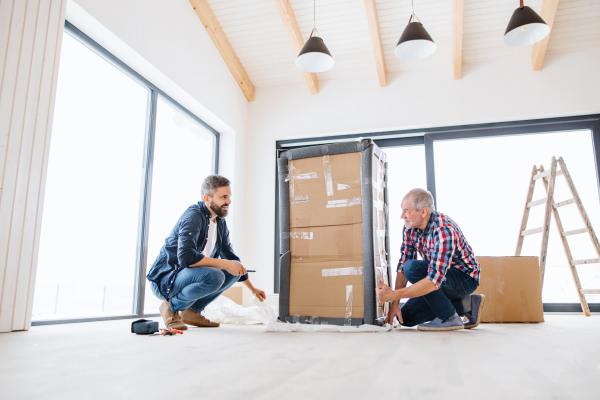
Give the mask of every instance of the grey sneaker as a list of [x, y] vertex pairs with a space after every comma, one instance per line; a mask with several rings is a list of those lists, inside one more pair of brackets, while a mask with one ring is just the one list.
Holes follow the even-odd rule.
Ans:
[[433, 321], [426, 323], [418, 325], [418, 330], [429, 331], [448, 331], [464, 329], [464, 325], [461, 318], [456, 313], [446, 321], [442, 321], [441, 319], [436, 317]]
[[464, 323], [464, 328], [469, 329], [474, 328], [478, 326], [481, 320], [481, 316], [485, 299], [485, 295], [475, 294], [471, 294], [471, 307], [472, 307], [470, 312], [465, 312], [465, 317], [469, 320]]

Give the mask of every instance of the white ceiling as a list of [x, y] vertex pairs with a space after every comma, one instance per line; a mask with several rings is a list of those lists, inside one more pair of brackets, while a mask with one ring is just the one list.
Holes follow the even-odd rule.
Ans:
[[[255, 87], [304, 82], [303, 74], [293, 64], [296, 57], [274, 0], [208, 0], [211, 7], [247, 73]], [[318, 80], [370, 74], [377, 76], [363, 0], [316, 0], [316, 26], [334, 58], [336, 65], [329, 71], [317, 74]], [[438, 46], [436, 52], [428, 58], [413, 61], [401, 60], [394, 55], [394, 48], [410, 16], [411, 5], [409, 0], [377, 0], [376, 5], [387, 70], [395, 71], [444, 66], [448, 67], [448, 79], [452, 79], [451, 65], [453, 0], [415, 0], [415, 12]], [[518, 0], [465, 0], [463, 48], [463, 63], [519, 57], [529, 57], [532, 47], [514, 48], [506, 46], [501, 41], [512, 12], [519, 6]], [[600, 46], [600, 0], [561, 0], [558, 9], [547, 52], [555, 53]], [[301, 32], [306, 42], [313, 27], [313, 0], [290, 0]], [[540, 13], [543, 0], [528, 0], [524, 3]]]

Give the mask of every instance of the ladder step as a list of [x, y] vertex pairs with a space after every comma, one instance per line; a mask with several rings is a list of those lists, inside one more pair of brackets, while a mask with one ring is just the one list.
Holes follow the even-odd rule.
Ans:
[[542, 232], [543, 231], [543, 227], [539, 228], [537, 228], [529, 230], [526, 230], [521, 232], [521, 236], [525, 236], [533, 234]]
[[[547, 170], [547, 171], [540, 173], [536, 174], [533, 178], [535, 180], [546, 177], [550, 176], [551, 172], [551, 170]], [[563, 172], [564, 171], [560, 170], [556, 172], [556, 176], [558, 176], [563, 174]]]
[[598, 258], [596, 259], [577, 260], [575, 260], [571, 261], [571, 265], [580, 265], [585, 264], [600, 263], [600, 258]]
[[555, 203], [554, 207], [556, 208], [564, 206], [575, 203], [575, 199], [570, 199], [557, 203]]
[[544, 198], [531, 202], [527, 204], [527, 208], [530, 208], [541, 204], [545, 204], [547, 201], [547, 197], [544, 197]]
[[600, 289], [580, 289], [580, 293], [583, 294], [600, 294]]
[[582, 228], [576, 230], [566, 231], [562, 233], [562, 236], [566, 237], [569, 236], [579, 234], [588, 232], [588, 228]]

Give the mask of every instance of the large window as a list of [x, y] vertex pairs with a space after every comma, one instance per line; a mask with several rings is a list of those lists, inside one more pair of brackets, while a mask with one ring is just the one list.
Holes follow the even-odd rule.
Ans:
[[[148, 268], [152, 265], [171, 230], [180, 216], [187, 208], [201, 199], [201, 183], [203, 178], [211, 173], [214, 162], [214, 155], [215, 137], [183, 113], [160, 98], [158, 100], [153, 173], [148, 249]], [[148, 313], [158, 312], [158, 307], [161, 302], [153, 294], [149, 284], [146, 289], [144, 310]]]
[[218, 133], [115, 58], [67, 22], [61, 53], [52, 138], [48, 165], [33, 311], [34, 325], [46, 321], [105, 318], [156, 313], [155, 302], [149, 299], [149, 309], [144, 312], [145, 274], [180, 214], [190, 205], [200, 200], [200, 184], [203, 177], [215, 172]]
[[[351, 135], [279, 141], [276, 148], [283, 149], [371, 137], [388, 157], [389, 229], [391, 247], [389, 257], [393, 274], [398, 261], [402, 235], [401, 207], [399, 203], [406, 192], [415, 187], [427, 188], [434, 196], [437, 209], [453, 218], [464, 232], [476, 255], [483, 256], [514, 256], [532, 168], [542, 165], [548, 170], [552, 156], [563, 158], [596, 233], [600, 233], [599, 165], [600, 161], [600, 115], [583, 116], [538, 120]], [[551, 311], [575, 311], [580, 309], [576, 290], [556, 226], [552, 221], [551, 226], [543, 294], [545, 309]], [[596, 259], [598, 256], [586, 233], [567, 237], [574, 259]], [[584, 290], [600, 288], [600, 263], [576, 266]], [[574, 204], [558, 209], [565, 231], [580, 229], [585, 227]], [[526, 236], [521, 256], [540, 256], [541, 235]], [[555, 202], [572, 198], [562, 175], [556, 178]], [[527, 229], [542, 227], [544, 207], [540, 206], [531, 210]], [[586, 295], [593, 311], [600, 311], [600, 295]], [[532, 199], [537, 200], [546, 196], [543, 186], [539, 181]]]
[[384, 152], [386, 153], [388, 162], [388, 194], [389, 198], [388, 202], [389, 212], [389, 231], [391, 247], [388, 259], [391, 265], [392, 273], [392, 284], [395, 284], [396, 270], [397, 265], [400, 255], [400, 247], [399, 245], [402, 241], [404, 222], [401, 216], [402, 212], [401, 201], [408, 191], [415, 188], [427, 188], [425, 169], [425, 154], [424, 145], [413, 145], [415, 146], [393, 147], [385, 148]]
[[[600, 221], [600, 204], [591, 134], [589, 130], [552, 133], [442, 141], [434, 143], [436, 188], [438, 207], [454, 219], [464, 232], [476, 255], [483, 256], [499, 256], [514, 255], [533, 166], [543, 165], [545, 169], [549, 169], [552, 156], [560, 157], [564, 160], [591, 221]], [[552, 221], [550, 233], [542, 300], [547, 303], [579, 303], [578, 297], [558, 230]], [[567, 237], [573, 256], [576, 260], [598, 258], [587, 234]], [[558, 209], [564, 229], [568, 231], [582, 228], [584, 224], [574, 204]], [[589, 265], [577, 267], [583, 288], [600, 288], [600, 265]], [[522, 256], [540, 256], [541, 234], [525, 237]], [[527, 229], [543, 227], [545, 206], [531, 207]], [[563, 176], [557, 176], [554, 197], [556, 202], [573, 198]], [[536, 184], [533, 200], [538, 200], [546, 196], [542, 181]], [[600, 302], [600, 296], [587, 295], [588, 302]]]

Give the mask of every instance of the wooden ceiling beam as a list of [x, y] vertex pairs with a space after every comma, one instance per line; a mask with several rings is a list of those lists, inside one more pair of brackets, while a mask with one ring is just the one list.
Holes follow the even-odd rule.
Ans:
[[[532, 63], [533, 71], [541, 71], [543, 66], [544, 59], [552, 31], [551, 30], [549, 35], [541, 41], [534, 44], [532, 51]], [[541, 13], [541, 17], [551, 29], [552, 29], [558, 6], [560, 0], [544, 0], [543, 3]]]
[[462, 61], [463, 39], [464, 13], [464, 0], [453, 0], [453, 29], [452, 46], [453, 44], [452, 53], [453, 79], [458, 81], [462, 76]]
[[189, 0], [195, 12], [202, 23], [231, 73], [242, 91], [248, 102], [254, 101], [255, 91], [252, 83], [225, 34], [221, 26], [207, 1], [208, 0]]
[[380, 87], [387, 87], [387, 74], [380, 31], [377, 15], [375, 0], [364, 0], [371, 41], [373, 49], [378, 77]]
[[[293, 48], [296, 55], [298, 55], [305, 44], [301, 34], [292, 8], [289, 0], [275, 0], [280, 15]], [[302, 71], [311, 94], [313, 95], [318, 94], [318, 82], [316, 74]]]

